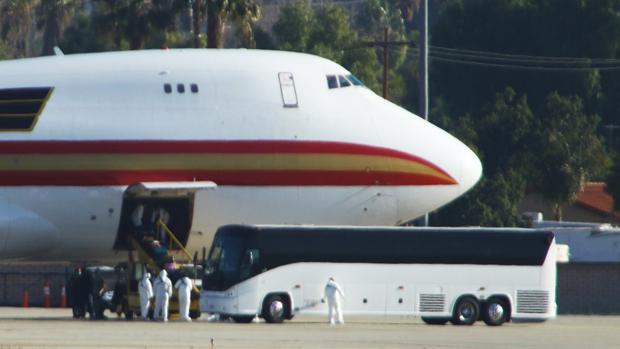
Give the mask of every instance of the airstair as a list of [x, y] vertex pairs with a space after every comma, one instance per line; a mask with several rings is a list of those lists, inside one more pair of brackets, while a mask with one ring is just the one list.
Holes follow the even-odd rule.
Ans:
[[[139, 313], [140, 303], [137, 285], [143, 274], [148, 269], [151, 273], [153, 277], [157, 277], [161, 270], [165, 268], [168, 261], [179, 252], [184, 256], [183, 260], [175, 261], [174, 270], [168, 270], [169, 277], [174, 285], [181, 275], [182, 270], [191, 279], [197, 279], [198, 278], [195, 260], [166, 224], [160, 220], [156, 224], [166, 235], [169, 242], [166, 246], [160, 246], [152, 240], [143, 238], [141, 242], [134, 236], [127, 236], [127, 242], [130, 247], [129, 256], [129, 262], [127, 268], [127, 279], [130, 280], [127, 285], [126, 301], [124, 304], [124, 311], [126, 318], [131, 319], [134, 313]], [[190, 316], [195, 319], [200, 315], [198, 302], [200, 290], [194, 282], [190, 310]], [[177, 295], [173, 294], [169, 304], [169, 309], [172, 318], [178, 311]], [[193, 270], [193, 275], [189, 275], [188, 270]], [[193, 259], [195, 263], [191, 263]]]

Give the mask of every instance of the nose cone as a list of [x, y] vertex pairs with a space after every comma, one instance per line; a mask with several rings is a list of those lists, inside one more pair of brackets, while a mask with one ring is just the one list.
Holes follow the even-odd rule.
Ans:
[[461, 167], [460, 174], [459, 178], [457, 179], [459, 187], [460, 195], [466, 192], [469, 190], [478, 182], [482, 175], [482, 165], [480, 160], [474, 152], [469, 148], [466, 145], [462, 144], [460, 158]]

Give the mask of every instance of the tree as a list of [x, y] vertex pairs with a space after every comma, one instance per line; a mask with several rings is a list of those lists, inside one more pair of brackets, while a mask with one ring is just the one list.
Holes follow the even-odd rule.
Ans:
[[451, 204], [440, 210], [433, 218], [433, 224], [451, 225], [513, 226], [518, 224], [518, 205], [524, 196], [528, 183], [530, 169], [529, 149], [528, 142], [531, 142], [534, 116], [528, 105], [526, 95], [518, 95], [511, 88], [507, 88], [501, 93], [496, 93], [494, 102], [484, 107], [483, 115], [476, 119], [467, 114], [455, 120], [451, 119], [445, 110], [440, 107], [445, 104], [440, 100], [437, 107], [432, 110], [432, 114], [438, 116], [445, 127], [476, 151], [484, 164], [484, 176], [478, 185], [471, 191]]
[[601, 138], [597, 134], [597, 128], [600, 120], [598, 116], [585, 114], [581, 99], [576, 96], [564, 97], [553, 91], [548, 97], [544, 114], [540, 118], [540, 126], [536, 133], [537, 162], [535, 167], [538, 171], [536, 186], [538, 190], [549, 202], [552, 206], [557, 221], [562, 219], [562, 206], [575, 200], [576, 196], [581, 190], [585, 181], [591, 178], [604, 175], [610, 161], [604, 149]]
[[314, 13], [305, 1], [297, 1], [290, 5], [284, 6], [280, 9], [279, 17], [273, 28], [273, 32], [279, 48], [283, 50], [303, 52], [307, 50], [314, 23]]
[[33, 30], [33, 18], [35, 18], [34, 12], [39, 3], [39, 0], [7, 0], [1, 9], [2, 15], [0, 19], [1, 30], [0, 31], [0, 38], [4, 41], [12, 44], [12, 56], [21, 57], [29, 56], [32, 54]]
[[101, 0], [96, 2], [93, 14], [93, 25], [97, 34], [106, 42], [106, 47], [112, 49], [123, 49], [128, 48], [133, 50], [145, 48], [146, 46], [157, 47], [167, 46], [165, 32], [174, 30], [175, 18], [179, 11], [187, 6], [187, 2], [183, 0], [155, 0], [151, 1], [129, 0]]
[[239, 33], [243, 43], [247, 47], [252, 47], [253, 43], [252, 23], [259, 19], [261, 14], [260, 7], [255, 0], [206, 0], [207, 26], [207, 47], [212, 48], [222, 48], [224, 44], [223, 36], [224, 32], [224, 26], [229, 17], [236, 24], [239, 29]]
[[82, 4], [82, 0], [41, 0], [37, 10], [38, 19], [37, 26], [39, 29], [43, 28], [43, 40], [42, 55], [50, 55], [54, 54], [53, 50], [54, 46], [58, 46], [66, 27]]

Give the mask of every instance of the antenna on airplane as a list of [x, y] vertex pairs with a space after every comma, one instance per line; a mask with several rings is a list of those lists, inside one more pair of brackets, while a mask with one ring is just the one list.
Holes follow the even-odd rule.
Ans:
[[57, 56], [64, 56], [64, 54], [62, 50], [57, 46], [54, 46], [53, 50], [56, 57]]

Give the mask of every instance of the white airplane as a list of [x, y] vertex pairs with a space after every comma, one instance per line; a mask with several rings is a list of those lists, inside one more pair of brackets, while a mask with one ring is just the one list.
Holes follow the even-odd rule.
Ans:
[[0, 260], [87, 261], [112, 261], [126, 258], [126, 235], [132, 233], [131, 213], [140, 202], [149, 210], [161, 207], [170, 212], [169, 226], [192, 253], [208, 246], [218, 226], [233, 223], [274, 224], [298, 224], [394, 225], [420, 216], [457, 198], [472, 187], [481, 176], [481, 162], [470, 149], [448, 133], [376, 95], [340, 65], [319, 57], [298, 53], [252, 50], [204, 50], [182, 49], [63, 55], [0, 62], [0, 221]]

